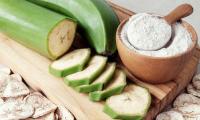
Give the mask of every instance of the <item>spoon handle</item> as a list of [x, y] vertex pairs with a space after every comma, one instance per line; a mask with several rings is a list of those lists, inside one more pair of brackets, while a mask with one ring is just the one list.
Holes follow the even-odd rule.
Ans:
[[168, 15], [164, 16], [164, 19], [169, 23], [167, 24], [171, 25], [182, 18], [189, 16], [193, 11], [193, 7], [189, 4], [183, 4], [179, 6], [169, 13]]

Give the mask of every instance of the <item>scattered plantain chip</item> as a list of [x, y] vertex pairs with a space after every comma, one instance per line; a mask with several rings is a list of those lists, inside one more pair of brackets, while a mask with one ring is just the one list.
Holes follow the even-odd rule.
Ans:
[[0, 118], [3, 120], [12, 120], [25, 119], [33, 115], [34, 111], [34, 107], [33, 109], [32, 105], [24, 103], [25, 102], [6, 102], [0, 106]]
[[11, 97], [17, 97], [29, 94], [30, 92], [28, 88], [22, 81], [17, 81], [19, 80], [13, 79], [11, 76], [10, 79], [3, 93], [2, 97], [6, 97], [4, 98]]
[[70, 111], [63, 106], [58, 106], [58, 110], [57, 108], [56, 112], [58, 116], [58, 119], [61, 120], [75, 120], [74, 116], [70, 113]]
[[42, 95], [40, 93], [36, 92], [32, 93], [24, 98], [25, 103], [29, 104], [33, 106], [35, 110], [35, 112], [32, 117], [33, 118], [37, 118], [52, 112], [56, 110], [57, 108], [57, 106]]

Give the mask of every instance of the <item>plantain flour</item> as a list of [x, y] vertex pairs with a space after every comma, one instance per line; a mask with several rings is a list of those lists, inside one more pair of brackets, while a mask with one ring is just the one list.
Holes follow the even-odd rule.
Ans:
[[[158, 24], [162, 24], [164, 25], [162, 25], [156, 29], [148, 29], [148, 31], [145, 30], [146, 28], [143, 30], [132, 30], [130, 29], [135, 29], [133, 26], [134, 22], [136, 23], [139, 21], [137, 20], [142, 20], [152, 18], [148, 16], [154, 16], [146, 13], [140, 13], [131, 17], [127, 23], [126, 23], [122, 29], [121, 34], [121, 38], [123, 43], [130, 49], [136, 51], [136, 52], [147, 56], [160, 57], [168, 57], [176, 55], [184, 52], [190, 47], [192, 43], [192, 39], [190, 33], [182, 26], [180, 22], [177, 22], [172, 25], [172, 33], [168, 27], [162, 23], [162, 21]], [[140, 31], [143, 36], [143, 38], [149, 38], [147, 39], [141, 39], [139, 44], [141, 44], [140, 47], [143, 46], [150, 44], [149, 46], [156, 46], [161, 44], [162, 40], [163, 39], [167, 38], [169, 36], [171, 37], [170, 41], [167, 44], [167, 45], [157, 50], [151, 50], [139, 49], [136, 47], [134, 47], [139, 45], [135, 41], [135, 46], [134, 43], [134, 39], [137, 39], [137, 36], [133, 36], [136, 34], [140, 34]], [[140, 24], [146, 27], [150, 26], [151, 28], [152, 24], [156, 24], [158, 23], [152, 23], [152, 20], [145, 20], [148, 22], [139, 22]], [[143, 35], [148, 35], [148, 33], [152, 33], [153, 34], [149, 37]], [[156, 30], [156, 32], [153, 31], [149, 31], [150, 30]], [[156, 22], [156, 20], [153, 20], [153, 22]], [[134, 32], [138, 32], [139, 33], [134, 33]], [[160, 41], [158, 40], [161, 39]]]

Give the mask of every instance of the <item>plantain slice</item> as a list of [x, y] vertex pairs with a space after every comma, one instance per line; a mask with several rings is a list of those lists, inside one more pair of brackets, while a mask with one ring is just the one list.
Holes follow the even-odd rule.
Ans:
[[24, 103], [25, 102], [6, 102], [0, 106], [0, 118], [3, 120], [14, 120], [25, 119], [32, 116], [34, 112], [34, 107], [33, 109], [32, 105]]
[[199, 74], [195, 76], [194, 75], [192, 82], [193, 86], [197, 89], [200, 90], [200, 74]]
[[50, 113], [45, 115], [41, 117], [35, 119], [33, 118], [29, 118], [25, 120], [56, 120], [54, 112], [52, 112]]
[[0, 98], [1, 98], [6, 87], [9, 81], [10, 77], [9, 75], [2, 73], [0, 73]]
[[22, 102], [25, 96], [22, 96], [18, 97], [13, 97], [5, 98], [5, 102]]
[[61, 120], [75, 120], [74, 116], [70, 113], [70, 111], [63, 106], [58, 106], [58, 110], [57, 108], [56, 112], [58, 116], [58, 119]]
[[49, 68], [49, 72], [54, 75], [60, 77], [64, 77], [70, 74], [81, 71], [82, 70], [89, 59], [90, 58], [91, 50], [86, 48], [87, 49], [81, 49], [75, 50], [69, 53], [58, 60], [53, 62], [50, 66]]
[[159, 114], [156, 118], [156, 120], [185, 120], [183, 116], [180, 112], [173, 110], [165, 112]]
[[200, 104], [200, 99], [199, 98], [194, 96], [190, 94], [184, 93], [183, 93], [177, 97], [174, 102], [173, 105], [175, 108], [183, 106], [190, 104]]
[[10, 79], [3, 93], [2, 97], [8, 98], [9, 97], [17, 97], [25, 95], [28, 95], [30, 92], [27, 86], [21, 81], [14, 79], [16, 78], [10, 77]]
[[182, 106], [175, 109], [182, 113], [184, 117], [192, 118], [196, 118], [200, 117], [200, 105], [198, 104], [190, 104], [183, 106]]
[[87, 93], [96, 91], [100, 91], [101, 90], [108, 84], [112, 77], [114, 73], [116, 67], [116, 63], [108, 63], [105, 69], [104, 70], [104, 71], [95, 81], [88, 85], [82, 85], [75, 88], [76, 90], [82, 93]]
[[45, 115], [50, 113], [56, 110], [57, 106], [42, 95], [40, 93], [36, 92], [32, 93], [24, 98], [25, 103], [29, 104], [33, 106], [35, 110], [34, 115], [33, 113], [32, 118], [38, 118]]
[[82, 85], [87, 85], [94, 81], [96, 77], [98, 77], [101, 73], [105, 66], [106, 65], [107, 57], [104, 57], [102, 56], [97, 55], [93, 57], [92, 58], [90, 61], [88, 65], [83, 71], [79, 72], [66, 76], [64, 81], [70, 86], [75, 87]]
[[197, 97], [200, 97], [200, 90], [197, 89], [191, 84], [190, 83], [187, 87], [187, 89], [188, 93], [193, 95]]
[[105, 99], [111, 96], [116, 94], [120, 94], [123, 90], [126, 85], [126, 77], [125, 73], [121, 70], [120, 69], [116, 69], [115, 73], [113, 78], [105, 89], [101, 91], [97, 91], [89, 93], [89, 96], [90, 100], [95, 101], [100, 101]]
[[22, 82], [22, 78], [20, 74], [16, 73], [13, 74], [9, 76], [11, 76], [11, 79], [14, 79]]
[[145, 116], [151, 103], [151, 96], [148, 90], [139, 86], [138, 86], [131, 84], [125, 88], [124, 92], [118, 95], [115, 95], [107, 99], [104, 108], [104, 112], [110, 116], [114, 119], [133, 120], [140, 120], [144, 118]]

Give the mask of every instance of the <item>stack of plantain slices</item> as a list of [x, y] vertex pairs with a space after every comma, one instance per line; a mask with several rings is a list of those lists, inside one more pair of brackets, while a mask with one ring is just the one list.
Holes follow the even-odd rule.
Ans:
[[11, 74], [11, 70], [7, 67], [2, 65], [0, 65], [0, 119], [3, 120], [17, 120], [21, 119], [32, 120], [75, 120], [74, 116], [63, 106], [57, 106], [40, 93], [33, 90], [26, 85], [20, 75], [16, 73], [15, 74]]
[[[136, 120], [134, 119], [140, 120], [144, 118], [150, 106], [151, 102], [151, 96], [148, 90], [142, 87], [132, 84], [127, 85], [126, 76], [123, 70], [117, 67], [116, 63], [112, 62], [107, 62], [107, 57], [99, 55], [95, 55], [90, 58], [90, 49], [86, 48], [87, 49], [78, 49], [71, 52], [64, 56], [60, 59], [53, 62], [50, 66], [50, 73], [56, 76], [64, 77], [64, 82], [73, 88], [77, 91], [83, 93], [89, 93], [89, 99], [94, 102], [105, 101], [104, 112], [110, 116], [115, 119], [128, 120]], [[69, 74], [63, 74], [65, 73], [71, 73]]]
[[169, 111], [165, 112], [162, 113], [157, 116], [156, 120], [199, 120], [200, 118], [200, 74], [193, 77], [192, 83], [187, 86], [187, 92], [189, 93], [183, 93], [178, 96], [175, 100], [173, 104], [173, 108]]

